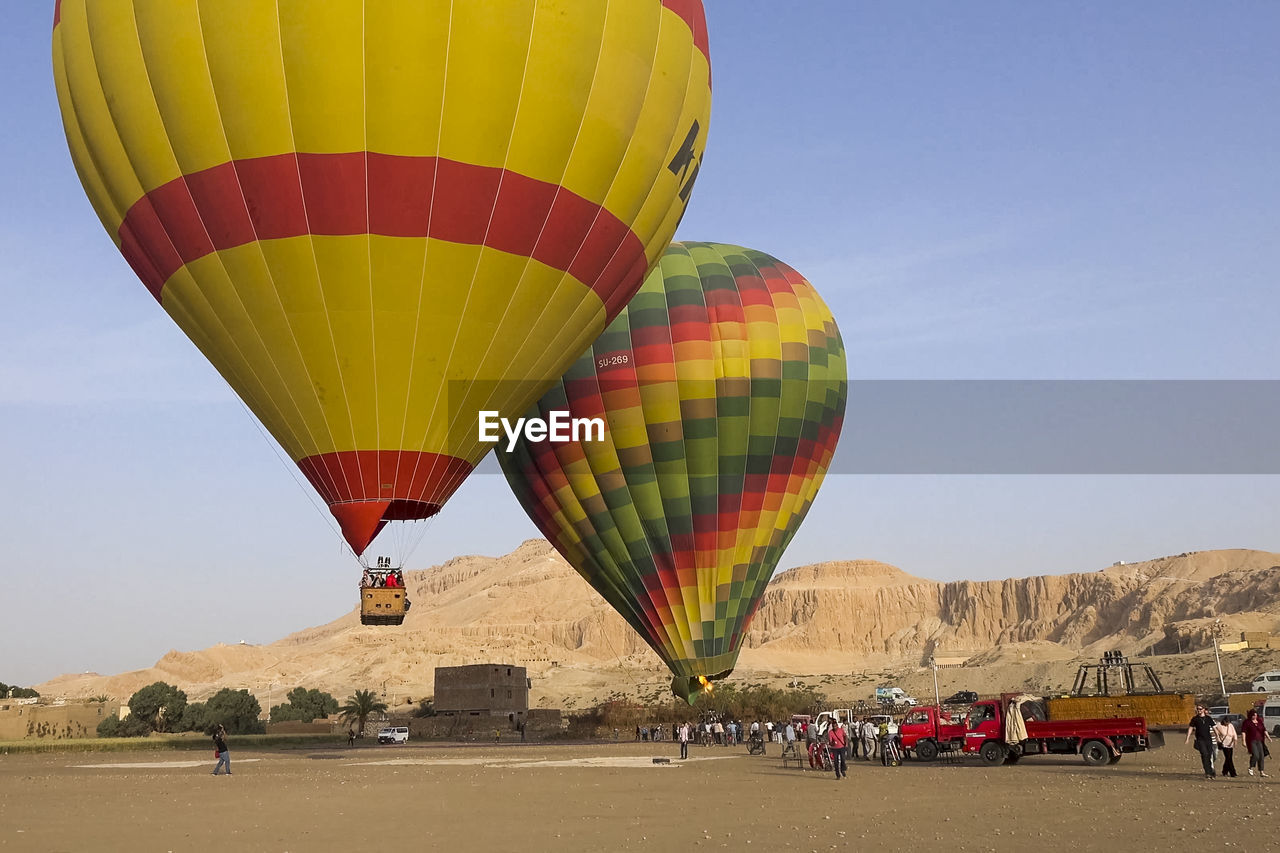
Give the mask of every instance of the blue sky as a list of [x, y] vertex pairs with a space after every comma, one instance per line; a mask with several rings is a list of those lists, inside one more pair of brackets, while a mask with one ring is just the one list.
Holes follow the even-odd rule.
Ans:
[[[853, 377], [867, 379], [1271, 379], [1280, 378], [1280, 228], [1280, 54], [1274, 49], [1280, 6], [1271, 2], [802, 3], [708, 0], [715, 88], [709, 146], [691, 206], [677, 238], [737, 243], [772, 253], [803, 272], [827, 299], [842, 327]], [[79, 188], [62, 136], [48, 60], [52, 2], [0, 3], [0, 66], [6, 80], [2, 148], [0, 367], [0, 539], [6, 547], [5, 615], [0, 621], [0, 680], [30, 684], [69, 670], [113, 672], [148, 665], [170, 648], [192, 649], [220, 642], [267, 642], [353, 607], [354, 570], [325, 511], [219, 378], [160, 310], [111, 245]], [[1207, 547], [1277, 548], [1276, 477], [840, 476], [831, 478], [782, 565], [855, 557], [882, 559], [926, 578], [984, 578], [1078, 570]], [[409, 567], [426, 567], [460, 553], [502, 554], [536, 533], [491, 465], [471, 479], [426, 534]]]

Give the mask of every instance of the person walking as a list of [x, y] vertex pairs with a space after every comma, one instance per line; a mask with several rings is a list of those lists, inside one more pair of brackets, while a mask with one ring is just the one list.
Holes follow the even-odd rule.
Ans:
[[229, 754], [229, 750], [226, 741], [226, 730], [220, 723], [214, 731], [212, 737], [217, 763], [212, 775], [220, 775], [221, 768], [225, 765], [226, 769], [226, 775], [232, 775], [231, 770]]
[[1214, 728], [1214, 734], [1224, 758], [1221, 773], [1223, 777], [1236, 778], [1237, 774], [1234, 764], [1233, 751], [1238, 739], [1238, 735], [1229, 717], [1225, 715], [1220, 718], [1219, 722]]
[[847, 755], [848, 739], [845, 726], [841, 721], [831, 724], [827, 734], [827, 743], [831, 758], [836, 780], [847, 777]]
[[1185, 743], [1191, 745], [1194, 737], [1194, 747], [1200, 755], [1206, 780], [1216, 780], [1216, 773], [1213, 756], [1214, 751], [1213, 736], [1213, 722], [1205, 706], [1197, 705], [1196, 714], [1189, 723]]
[[688, 722], [681, 724], [678, 730], [678, 738], [680, 745], [680, 758], [683, 760], [688, 758], [688, 749], [690, 734], [690, 727]]
[[1252, 776], [1256, 767], [1258, 774], [1261, 778], [1267, 778], [1264, 768], [1264, 760], [1267, 754], [1266, 741], [1271, 739], [1263, 721], [1256, 708], [1252, 708], [1248, 712], [1242, 727], [1242, 732], [1246, 747], [1250, 754], [1250, 763], [1248, 773]]

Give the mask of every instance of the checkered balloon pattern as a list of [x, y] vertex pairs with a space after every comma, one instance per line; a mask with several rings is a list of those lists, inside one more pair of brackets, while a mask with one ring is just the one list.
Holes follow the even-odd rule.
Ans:
[[673, 692], [690, 700], [701, 684], [730, 674], [763, 591], [818, 492], [839, 438], [847, 396], [845, 352], [834, 318], [811, 284], [793, 269], [765, 253], [730, 245], [686, 242], [671, 245], [631, 302], [594, 343], [525, 415], [549, 418], [553, 412], [604, 420], [603, 440], [583, 429], [573, 442], [522, 441], [510, 452], [498, 452], [502, 468], [526, 512], [571, 565], [624, 617], [673, 671]]

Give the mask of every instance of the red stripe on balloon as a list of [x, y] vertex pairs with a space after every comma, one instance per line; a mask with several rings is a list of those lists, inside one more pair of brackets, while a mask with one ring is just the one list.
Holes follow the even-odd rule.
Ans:
[[704, 9], [701, 0], [663, 0], [663, 6], [669, 9], [686, 22], [692, 32], [695, 46], [703, 55], [709, 59], [709, 39]]
[[53, 26], [56, 29], [60, 22], [61, 18], [61, 10], [62, 0], [55, 0], [55, 4]]
[[421, 514], [395, 515], [399, 519], [428, 517], [445, 502], [474, 466], [462, 459], [436, 453], [392, 450], [363, 450], [326, 453], [303, 458], [296, 463], [312, 485], [328, 504], [367, 501], [411, 502], [423, 505]]
[[608, 318], [617, 315], [632, 293], [648, 266], [641, 240], [628, 226], [603, 207], [558, 186], [497, 168], [478, 166], [437, 157], [412, 157], [357, 152], [338, 154], [287, 154], [229, 162], [176, 179], [148, 193], [131, 207], [118, 232], [122, 254], [157, 300], [169, 278], [186, 264], [215, 252], [258, 241], [308, 235], [378, 235], [398, 237], [428, 237], [469, 245], [478, 245], [529, 258], [571, 275], [591, 288], [605, 304]]

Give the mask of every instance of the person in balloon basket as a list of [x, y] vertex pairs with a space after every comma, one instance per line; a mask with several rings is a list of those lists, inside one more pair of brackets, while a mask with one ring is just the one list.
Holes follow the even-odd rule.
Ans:
[[212, 737], [217, 763], [212, 775], [220, 775], [221, 768], [225, 765], [226, 769], [226, 775], [231, 775], [229, 751], [226, 741], [226, 730], [220, 723], [214, 731]]

